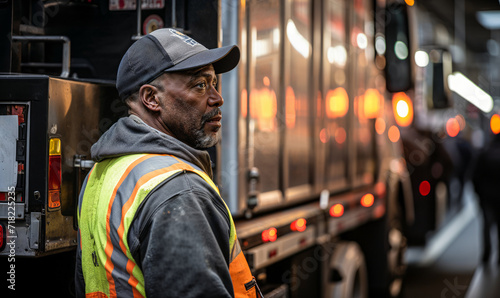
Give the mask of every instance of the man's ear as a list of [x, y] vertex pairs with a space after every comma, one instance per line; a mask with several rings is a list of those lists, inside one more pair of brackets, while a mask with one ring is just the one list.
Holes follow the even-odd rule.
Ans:
[[142, 103], [146, 109], [151, 111], [156, 112], [160, 110], [160, 104], [158, 96], [158, 92], [159, 92], [158, 88], [152, 85], [146, 84], [142, 86], [141, 87], [139, 91], [139, 98]]

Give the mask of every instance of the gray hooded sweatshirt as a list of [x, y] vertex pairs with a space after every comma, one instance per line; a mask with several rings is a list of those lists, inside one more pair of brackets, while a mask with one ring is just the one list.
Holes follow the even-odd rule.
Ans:
[[[146, 297], [233, 297], [233, 289], [229, 269], [229, 245], [230, 223], [229, 215], [219, 195], [197, 174], [190, 172], [181, 172], [166, 180], [151, 192], [138, 209], [129, 230], [128, 243], [132, 256], [144, 274]], [[96, 162], [124, 155], [139, 153], [170, 154], [197, 166], [212, 178], [210, 155], [205, 151], [197, 150], [147, 125], [135, 115], [119, 119], [91, 148], [92, 157]], [[76, 289], [77, 297], [85, 297], [85, 283], [82, 272], [81, 256], [77, 253], [76, 272]]]

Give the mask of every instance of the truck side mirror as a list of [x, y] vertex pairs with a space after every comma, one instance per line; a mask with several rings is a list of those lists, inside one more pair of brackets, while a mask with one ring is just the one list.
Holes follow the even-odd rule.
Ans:
[[408, 19], [406, 5], [399, 3], [394, 3], [386, 6], [386, 13], [385, 17], [386, 21], [385, 29], [386, 45], [386, 51], [385, 55], [386, 59], [386, 66], [385, 70], [386, 74], [386, 87], [389, 92], [404, 92], [411, 88], [412, 84], [412, 80], [410, 46]]
[[444, 109], [452, 106], [451, 99], [451, 92], [449, 88], [447, 78], [452, 72], [452, 58], [450, 53], [445, 49], [433, 49], [429, 51], [429, 63], [424, 70], [424, 75], [427, 79], [423, 83], [423, 92], [429, 109]]

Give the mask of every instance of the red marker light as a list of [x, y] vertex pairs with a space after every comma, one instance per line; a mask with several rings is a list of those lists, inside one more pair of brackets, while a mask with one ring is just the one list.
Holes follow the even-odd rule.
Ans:
[[329, 212], [332, 217], [339, 217], [343, 215], [344, 211], [344, 207], [341, 203], [333, 205], [330, 209], [330, 212]]
[[263, 231], [261, 235], [262, 237], [262, 241], [265, 242], [273, 242], [277, 240], [277, 229], [273, 227], [273, 228], [268, 229]]
[[426, 196], [430, 193], [431, 187], [429, 182], [427, 181], [422, 181], [419, 186], [419, 191], [422, 196]]
[[365, 194], [361, 199], [361, 205], [365, 207], [371, 207], [373, 205], [374, 201], [374, 196], [372, 194], [368, 193], [369, 194]]
[[261, 235], [262, 241], [265, 242], [269, 242], [269, 232], [268, 230], [264, 230]]
[[305, 219], [304, 218], [300, 218], [291, 223], [290, 227], [292, 231], [297, 231], [301, 232], [305, 231], [306, 227], [306, 223], [307, 223]]

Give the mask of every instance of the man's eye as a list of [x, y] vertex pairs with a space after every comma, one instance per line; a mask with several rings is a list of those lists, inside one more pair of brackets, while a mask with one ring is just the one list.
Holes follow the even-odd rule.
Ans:
[[207, 86], [207, 84], [203, 82], [204, 83], [200, 83], [196, 85], [199, 89], [200, 88], [205, 89]]

